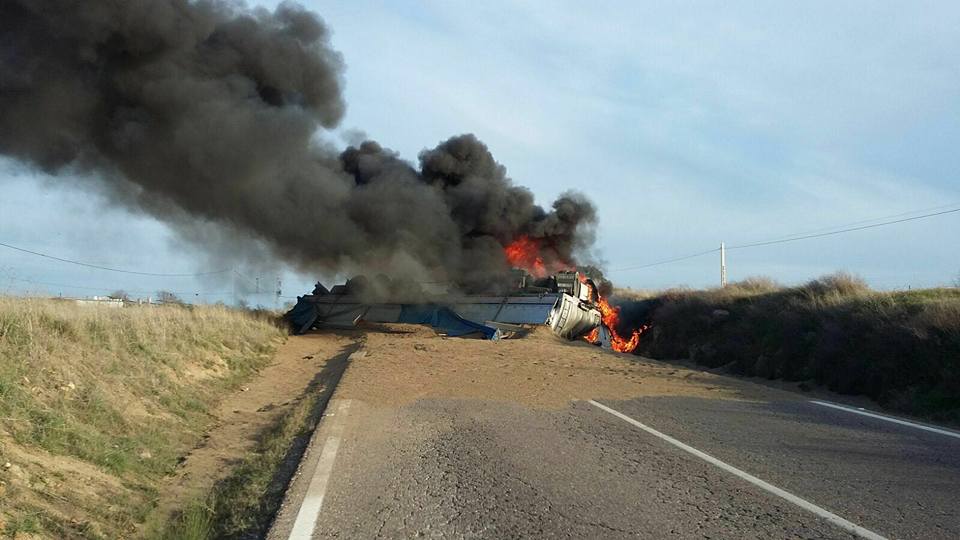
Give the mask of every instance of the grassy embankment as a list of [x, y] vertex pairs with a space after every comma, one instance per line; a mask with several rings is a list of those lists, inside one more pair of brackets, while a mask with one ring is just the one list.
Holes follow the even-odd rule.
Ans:
[[894, 410], [954, 422], [960, 421], [960, 290], [950, 288], [892, 292], [871, 291], [860, 279], [842, 273], [816, 279], [800, 287], [785, 288], [765, 279], [749, 279], [724, 288], [703, 291], [675, 290], [649, 295], [645, 301], [653, 327], [641, 340], [639, 354], [660, 359], [687, 358], [709, 367], [727, 366], [733, 373], [794, 381], [813, 381], [839, 393], [865, 395]]
[[288, 461], [293, 446], [298, 444], [300, 452], [304, 449], [320, 418], [321, 409], [333, 388], [325, 388], [322, 382], [314, 381], [289, 412], [262, 434], [256, 448], [227, 476], [215, 484], [207, 493], [185, 503], [178, 513], [172, 519], [161, 522], [148, 522], [146, 537], [152, 540], [206, 540], [214, 538], [261, 538], [266, 536], [274, 515], [278, 511], [286, 490], [286, 484], [278, 481], [286, 480], [294, 471], [284, 469], [297, 465]]
[[208, 412], [224, 392], [236, 387], [268, 362], [275, 347], [281, 342], [283, 332], [266, 319], [221, 307], [128, 307], [121, 309], [81, 306], [70, 302], [0, 298], [0, 534], [13, 537], [69, 538], [73, 537], [112, 538], [142, 535], [142, 524], [156, 504], [160, 481], [174, 470], [180, 458], [199, 441], [212, 419]]

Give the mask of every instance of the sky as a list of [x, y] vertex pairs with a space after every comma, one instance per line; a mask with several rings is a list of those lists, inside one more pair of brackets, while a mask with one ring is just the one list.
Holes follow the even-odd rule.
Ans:
[[[960, 207], [960, 4], [949, 2], [700, 2], [682, 3], [626, 2], [372, 2], [356, 0], [349, 2], [305, 2], [333, 28], [332, 44], [344, 55], [347, 114], [339, 130], [325, 136], [343, 146], [361, 132], [414, 161], [419, 151], [458, 133], [473, 133], [485, 142], [516, 183], [529, 187], [543, 206], [568, 189], [585, 191], [599, 208], [600, 224], [593, 254], [617, 285], [642, 289], [718, 286], [720, 256], [716, 253], [644, 268], [635, 267], [731, 245], [738, 245], [890, 216], [906, 217]], [[214, 270], [202, 253], [181, 244], [165, 224], [112, 205], [100, 195], [0, 160], [0, 242], [94, 264], [150, 272], [190, 272]], [[856, 273], [881, 290], [949, 285], [960, 279], [960, 212], [866, 230], [727, 252], [729, 279], [762, 275], [790, 285], [838, 270]], [[251, 304], [273, 305], [278, 276], [284, 302], [309, 290], [317, 277], [275, 269], [225, 273], [201, 279], [127, 275], [68, 265], [0, 247], [0, 292], [85, 296], [124, 289], [143, 297], [161, 288], [178, 292], [191, 301], [230, 301], [243, 294]]]

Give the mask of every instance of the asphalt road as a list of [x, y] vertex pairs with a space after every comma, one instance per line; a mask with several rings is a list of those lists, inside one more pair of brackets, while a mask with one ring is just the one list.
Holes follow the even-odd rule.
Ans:
[[799, 394], [757, 391], [755, 399], [653, 396], [625, 399], [572, 400], [562, 408], [547, 408], [499, 399], [426, 397], [390, 406], [335, 396], [270, 538], [819, 538], [960, 538], [960, 438], [818, 405]]
[[[459, 400], [427, 400], [399, 409], [369, 407], [353, 401], [342, 419], [343, 433], [314, 531], [313, 538], [393, 538], [408, 537], [493, 538], [547, 537], [558, 538], [852, 538], [856, 536], [814, 514], [678, 448], [584, 401], [560, 411], [533, 410], [517, 404]], [[640, 422], [886, 538], [960, 538], [960, 440], [798, 401], [760, 402], [663, 397], [604, 403]]]

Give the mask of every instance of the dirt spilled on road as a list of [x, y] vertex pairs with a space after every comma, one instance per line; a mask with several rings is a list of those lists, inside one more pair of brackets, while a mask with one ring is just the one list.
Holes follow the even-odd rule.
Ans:
[[[643, 396], [674, 395], [737, 399], [744, 397], [739, 388], [726, 379], [706, 372], [676, 367], [634, 356], [611, 353], [583, 342], [566, 342], [558, 339], [545, 328], [537, 328], [524, 338], [496, 341], [441, 337], [429, 329], [417, 326], [391, 325], [366, 331], [364, 354], [355, 356], [338, 390], [338, 398], [361, 400], [373, 406], [400, 406], [425, 398], [471, 398], [516, 402], [535, 408], [562, 408], [573, 400], [613, 398], [624, 399]], [[760, 389], [752, 387], [750, 395], [755, 398]]]

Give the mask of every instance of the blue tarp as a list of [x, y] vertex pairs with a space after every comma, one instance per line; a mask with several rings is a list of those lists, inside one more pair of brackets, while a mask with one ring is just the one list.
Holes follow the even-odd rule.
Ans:
[[295, 334], [301, 334], [308, 330], [314, 323], [318, 317], [316, 306], [312, 303], [307, 301], [302, 297], [298, 297], [297, 303], [285, 316], [292, 324]]
[[492, 339], [497, 330], [486, 325], [464, 319], [447, 307], [436, 305], [403, 304], [401, 308], [401, 312], [398, 322], [412, 324], [429, 324], [440, 332], [453, 337], [477, 333], [481, 333], [486, 339]]
[[[400, 308], [399, 318], [392, 322], [430, 325], [439, 332], [454, 337], [478, 333], [487, 339], [492, 339], [496, 333], [496, 329], [479, 323], [462, 318], [448, 307], [434, 304], [402, 304]], [[319, 318], [318, 305], [300, 296], [297, 303], [285, 316], [291, 321], [295, 333], [299, 334], [308, 330]]]

